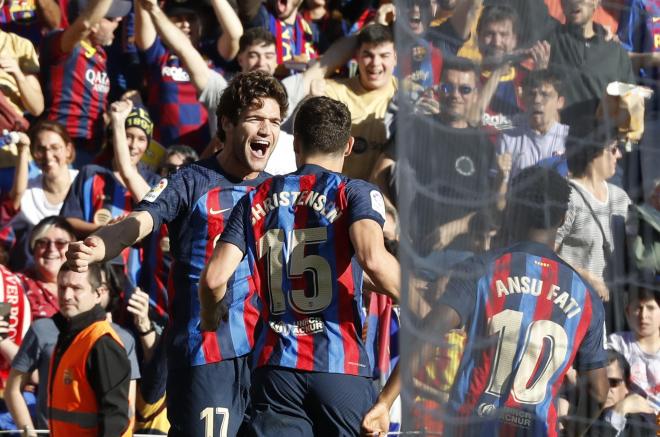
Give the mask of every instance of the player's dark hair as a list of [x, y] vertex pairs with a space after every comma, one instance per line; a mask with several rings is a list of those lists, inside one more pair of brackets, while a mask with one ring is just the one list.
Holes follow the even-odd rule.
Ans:
[[351, 113], [345, 104], [327, 97], [312, 97], [305, 100], [298, 108], [294, 123], [294, 135], [300, 142], [304, 153], [313, 155], [318, 154], [342, 154], [351, 134]]
[[239, 49], [238, 53], [243, 53], [249, 47], [256, 45], [276, 45], [275, 36], [268, 30], [262, 27], [256, 27], [248, 29], [244, 32], [239, 41]]
[[68, 221], [64, 217], [58, 216], [50, 216], [46, 217], [36, 224], [30, 233], [29, 240], [29, 245], [30, 253], [33, 253], [36, 242], [39, 239], [52, 227], [58, 228], [69, 234], [72, 242], [76, 240], [76, 234], [74, 229]]
[[509, 20], [511, 21], [513, 34], [517, 36], [519, 35], [519, 16], [515, 9], [508, 5], [500, 4], [496, 5], [492, 5], [484, 7], [477, 24], [477, 35], [481, 34], [482, 30], [488, 25], [492, 23], [497, 23]]
[[240, 73], [231, 80], [223, 92], [216, 112], [218, 120], [218, 136], [220, 140], [224, 142], [225, 138], [225, 133], [222, 127], [222, 118], [226, 117], [232, 124], [236, 125], [242, 112], [252, 108], [261, 108], [263, 105], [263, 99], [270, 98], [274, 99], [278, 104], [280, 108], [280, 115], [283, 120], [286, 115], [288, 108], [288, 100], [286, 91], [280, 82], [271, 75], [262, 71], [253, 71], [249, 72]]
[[618, 138], [618, 129], [616, 125], [608, 120], [596, 120], [590, 115], [574, 125], [566, 142], [566, 152], [568, 169], [574, 177], [580, 177], [584, 175], [589, 164], [604, 153], [607, 147]]
[[625, 356], [618, 352], [612, 349], [606, 349], [607, 361], [608, 365], [616, 362], [622, 370], [624, 383], [627, 384], [630, 378], [630, 372], [631, 374], [630, 366]]
[[525, 92], [535, 88], [540, 88], [542, 85], [549, 84], [555, 89], [559, 96], [563, 96], [562, 82], [559, 76], [554, 71], [547, 69], [542, 70], [536, 70], [532, 71], [523, 79], [522, 84], [523, 92]]
[[379, 24], [373, 24], [362, 29], [357, 38], [357, 46], [359, 50], [364, 44], [378, 45], [388, 43], [393, 43], [394, 41], [393, 33], [389, 27]]
[[457, 71], [467, 73], [473, 73], [474, 75], [475, 83], [478, 83], [479, 69], [476, 63], [471, 60], [467, 58], [461, 57], [453, 57], [447, 58], [444, 62], [441, 77], [441, 81], [445, 80], [447, 72], [450, 71]]
[[[87, 278], [90, 284], [92, 290], [97, 290], [100, 286], [104, 284], [102, 273], [102, 267], [100, 263], [92, 263], [88, 265]], [[70, 272], [74, 271], [68, 263], [69, 262], [65, 262], [61, 267], [59, 271], [60, 274], [64, 272]]]
[[550, 230], [561, 225], [568, 207], [570, 192], [570, 187], [566, 179], [554, 170], [536, 166], [523, 169], [512, 181], [507, 198], [507, 205], [504, 213], [503, 230], [505, 244], [510, 244], [527, 239], [530, 231], [535, 230]]

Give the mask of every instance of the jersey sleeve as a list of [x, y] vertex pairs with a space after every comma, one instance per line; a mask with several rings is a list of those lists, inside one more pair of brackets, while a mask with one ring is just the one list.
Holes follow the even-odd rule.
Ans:
[[601, 368], [607, 366], [607, 359], [604, 347], [605, 342], [604, 319], [604, 308], [601, 300], [593, 293], [591, 294], [592, 308], [592, 312], [590, 324], [576, 355], [574, 362], [575, 369], [579, 371], [586, 371]]
[[145, 50], [140, 52], [145, 63], [150, 66], [159, 65], [161, 59], [167, 52], [167, 50], [159, 37], [156, 37], [153, 43], [150, 47]]
[[163, 223], [169, 223], [177, 217], [182, 209], [192, 201], [191, 197], [193, 196], [192, 187], [185, 181], [184, 175], [189, 173], [184, 171], [179, 171], [166, 178], [162, 178], [145, 196], [134, 210], [148, 212], [152, 217], [154, 224], [153, 229], [159, 229]]
[[633, 0], [630, 5], [622, 10], [619, 22], [618, 31], [618, 37], [621, 44], [624, 49], [629, 52], [643, 52], [642, 41], [643, 39], [640, 34], [644, 31], [643, 10], [643, 5], [641, 5], [639, 1]]
[[456, 267], [452, 273], [445, 292], [440, 299], [439, 303], [453, 308], [459, 316], [461, 321], [461, 325], [465, 325], [469, 321], [473, 314], [476, 302], [477, 286], [477, 272], [482, 271], [481, 267], [474, 260], [468, 260]]
[[347, 185], [346, 192], [349, 208], [349, 225], [363, 219], [370, 219], [375, 221], [383, 228], [385, 221], [385, 205], [383, 197], [379, 190], [373, 185], [364, 181], [358, 180], [351, 180]]
[[249, 226], [249, 217], [248, 213], [250, 209], [250, 203], [251, 196], [245, 195], [235, 206], [232, 211], [229, 219], [224, 229], [220, 238], [220, 241], [232, 244], [236, 246], [244, 253], [247, 251], [247, 226]]
[[83, 186], [87, 177], [87, 173], [84, 168], [83, 168], [73, 182], [62, 205], [60, 212], [60, 216], [80, 219], [85, 220], [83, 211], [84, 201], [83, 194], [84, 196], [84, 191]]

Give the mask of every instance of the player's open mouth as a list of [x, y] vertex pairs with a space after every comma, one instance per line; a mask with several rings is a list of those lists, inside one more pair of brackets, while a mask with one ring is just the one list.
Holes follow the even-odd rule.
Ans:
[[267, 141], [263, 140], [264, 141], [257, 140], [255, 141], [250, 142], [250, 147], [253, 153], [254, 154], [259, 157], [265, 157], [267, 152], [270, 145], [271, 144]]

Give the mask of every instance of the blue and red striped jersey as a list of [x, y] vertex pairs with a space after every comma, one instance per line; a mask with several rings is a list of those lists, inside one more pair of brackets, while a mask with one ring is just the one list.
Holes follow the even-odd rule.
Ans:
[[[95, 165], [88, 165], [83, 167], [71, 186], [60, 212], [61, 216], [78, 218], [91, 223], [102, 225], [113, 219], [131, 212], [135, 203], [130, 193], [115, 177], [111, 169]], [[167, 297], [165, 279], [168, 275], [163, 272], [170, 260], [166, 259], [161, 246], [161, 228], [157, 228], [139, 244], [125, 249], [121, 254], [122, 260], [129, 283], [127, 293], [137, 286], [150, 295], [150, 303], [159, 316], [166, 315]], [[138, 169], [143, 178], [152, 186], [158, 181], [159, 177], [140, 163]]]
[[555, 398], [566, 373], [572, 365], [579, 370], [590, 370], [606, 366], [603, 338], [604, 309], [600, 299], [574, 270], [546, 246], [537, 243], [525, 242], [467, 261], [454, 274], [440, 302], [455, 309], [459, 315], [468, 337], [458, 373], [450, 397], [448, 427], [456, 426], [466, 435], [557, 435]]
[[237, 180], [226, 173], [220, 166], [215, 156], [182, 168], [158, 184], [134, 210], [147, 212], [152, 216], [155, 228], [166, 222], [170, 236], [170, 251], [174, 260], [171, 268], [168, 287], [170, 324], [167, 336], [170, 369], [212, 363], [248, 354], [253, 348], [259, 313], [258, 302], [247, 261], [242, 263], [228, 284], [229, 306], [229, 322], [221, 324], [216, 332], [200, 332], [199, 327], [199, 310], [198, 287], [201, 271], [207, 262], [233, 208], [244, 195], [265, 179], [265, 174], [253, 180]]
[[262, 4], [253, 20], [245, 28], [260, 27], [267, 29], [272, 33], [276, 40], [276, 47], [277, 63], [280, 64], [287, 61], [293, 60], [294, 56], [306, 55], [311, 59], [318, 57], [318, 51], [313, 41], [318, 40], [313, 33], [313, 29], [300, 13], [297, 13], [293, 24], [288, 24], [276, 17], [268, 8], [265, 4]]
[[0, 27], [3, 31], [14, 33], [30, 40], [35, 46], [38, 49], [42, 36], [43, 21], [38, 17], [37, 5], [35, 0], [9, 0], [3, 2], [0, 8]]
[[[514, 124], [514, 118], [517, 114], [521, 113], [524, 108], [522, 100], [522, 82], [527, 75], [527, 70], [521, 67], [511, 67], [508, 73], [502, 76], [483, 116], [483, 124], [486, 129], [493, 129], [497, 131], [507, 130], [512, 128]], [[481, 75], [481, 84], [484, 85], [490, 76], [491, 72], [484, 71]]]
[[[140, 53], [146, 67], [146, 74], [149, 85], [148, 90], [147, 105], [154, 122], [154, 138], [165, 146], [176, 144], [186, 144], [201, 152], [207, 145], [210, 140], [210, 134], [207, 109], [198, 100], [197, 93], [180, 59], [169, 51], [161, 41], [159, 37], [146, 51]], [[214, 66], [209, 60], [209, 68]]]
[[47, 119], [56, 121], [64, 126], [72, 138], [89, 140], [93, 139], [98, 140], [100, 144], [103, 137], [104, 125], [103, 114], [106, 108], [110, 84], [106, 68], [106, 54], [102, 46], [93, 46], [83, 41], [76, 46], [71, 53], [62, 53], [61, 46], [62, 30], [55, 30], [45, 37], [41, 46], [40, 56], [41, 74], [41, 85], [44, 92]]
[[305, 165], [295, 173], [270, 179], [249, 194], [237, 205], [220, 240], [236, 245], [244, 252], [253, 272], [254, 283], [262, 303], [261, 314], [264, 325], [254, 351], [257, 366], [277, 366], [301, 370], [366, 376], [372, 377], [373, 365], [362, 337], [365, 314], [362, 307], [362, 270], [354, 258], [354, 252], [349, 235], [349, 227], [358, 220], [371, 219], [383, 226], [385, 213], [382, 195], [372, 184], [359, 180], [352, 180], [314, 165]]

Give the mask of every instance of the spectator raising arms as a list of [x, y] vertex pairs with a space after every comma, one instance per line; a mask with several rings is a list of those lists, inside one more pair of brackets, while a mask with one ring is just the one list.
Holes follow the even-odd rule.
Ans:
[[72, 24], [64, 30], [55, 31], [48, 35], [43, 43], [40, 57], [42, 68], [41, 80], [44, 90], [47, 110], [46, 117], [65, 126], [76, 147], [76, 162], [77, 166], [89, 163], [98, 151], [104, 135], [104, 120], [103, 115], [106, 110], [109, 84], [104, 46], [109, 46], [114, 38], [114, 32], [121, 18], [130, 11], [131, 3], [126, 0], [75, 0], [81, 12]]
[[[204, 69], [217, 69], [208, 55], [213, 55], [201, 45], [200, 13], [195, 6], [195, 2], [171, 3], [164, 12], [158, 6], [156, 0], [138, 0], [136, 4], [136, 44], [140, 51], [146, 67], [147, 76], [150, 84], [146, 101], [155, 123], [154, 138], [166, 147], [180, 142], [191, 146], [199, 153], [206, 147], [210, 139], [207, 109], [197, 100], [198, 80], [192, 71], [196, 64], [192, 65], [186, 59], [188, 52], [202, 53], [207, 56], [194, 60], [202, 63]], [[238, 42], [243, 32], [242, 25], [227, 0], [212, 0], [212, 4], [223, 33], [213, 51], [217, 51], [228, 61], [234, 58], [238, 50]]]
[[[58, 215], [71, 185], [79, 171], [68, 167], [75, 159], [75, 150], [67, 131], [59, 124], [53, 121], [43, 120], [31, 129], [29, 138], [23, 134], [19, 135], [18, 156], [14, 180], [9, 200], [11, 209], [14, 215], [7, 225], [16, 240], [10, 250], [11, 256], [9, 265], [16, 271], [23, 270], [29, 263], [30, 258], [27, 238], [33, 226], [46, 217]], [[31, 178], [28, 177], [30, 153], [41, 173]]]

